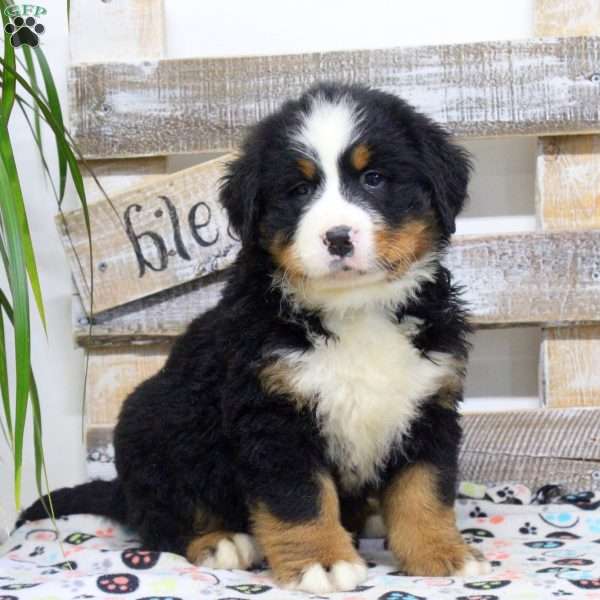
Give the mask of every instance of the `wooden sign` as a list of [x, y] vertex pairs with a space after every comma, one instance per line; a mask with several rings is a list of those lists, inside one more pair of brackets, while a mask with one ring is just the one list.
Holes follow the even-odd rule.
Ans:
[[297, 97], [317, 81], [337, 81], [367, 84], [401, 96], [460, 136], [473, 137], [600, 132], [600, 37], [565, 38], [555, 38], [371, 50], [359, 50], [276, 56], [153, 60], [134, 63], [111, 63], [76, 65], [70, 69], [71, 130], [86, 158], [107, 158], [210, 151], [227, 151], [236, 147], [248, 126], [274, 111], [284, 100]]
[[[94, 313], [102, 311], [221, 270], [231, 263], [239, 248], [239, 242], [229, 228], [226, 215], [217, 200], [219, 182], [225, 162], [231, 157], [224, 157], [187, 169], [116, 196], [110, 201], [101, 201], [90, 206], [90, 217], [93, 240], [93, 261]], [[78, 210], [56, 218], [60, 233], [70, 263], [76, 285], [89, 314], [92, 284], [89, 245], [82, 211]]]

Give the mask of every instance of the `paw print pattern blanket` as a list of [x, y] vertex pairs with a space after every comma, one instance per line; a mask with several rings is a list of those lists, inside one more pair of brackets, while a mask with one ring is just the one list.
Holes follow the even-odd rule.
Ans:
[[[561, 503], [531, 504], [531, 492], [522, 486], [508, 485], [487, 489], [471, 484], [462, 484], [462, 497], [456, 504], [459, 527], [469, 543], [476, 545], [492, 563], [493, 571], [489, 576], [474, 578], [419, 578], [405, 576], [395, 565], [382, 540], [361, 540], [361, 553], [369, 562], [369, 578], [359, 589], [327, 596], [341, 600], [549, 600], [555, 598], [600, 600], [600, 495], [592, 492], [562, 496]], [[270, 578], [267, 568], [251, 572], [214, 570], [192, 566], [181, 556], [147, 551], [141, 548], [133, 533], [105, 519], [87, 515], [77, 515], [58, 520], [58, 532], [49, 520], [30, 523], [18, 529], [0, 549], [0, 600], [78, 600], [88, 599], [175, 600], [179, 599], [233, 600], [237, 599], [286, 600], [310, 598], [308, 594], [279, 590]], [[551, 489], [541, 491], [546, 503]]]

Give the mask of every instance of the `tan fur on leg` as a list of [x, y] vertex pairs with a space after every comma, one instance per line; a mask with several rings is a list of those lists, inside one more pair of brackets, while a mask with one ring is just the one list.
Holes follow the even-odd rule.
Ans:
[[[468, 574], [483, 574], [488, 571], [489, 565], [478, 558], [464, 541], [456, 526], [454, 510], [440, 499], [437, 487], [437, 474], [433, 466], [418, 464], [407, 468], [397, 475], [383, 493], [382, 500], [383, 515], [388, 531], [389, 546], [399, 562], [402, 569], [411, 575], [428, 576], [442, 576]], [[482, 566], [472, 565], [473, 561], [477, 561]]]
[[[335, 486], [331, 478], [323, 476], [320, 479], [321, 490], [319, 515], [312, 520], [299, 523], [292, 523], [281, 520], [270, 512], [266, 506], [260, 505], [253, 510], [253, 531], [259, 543], [264, 550], [275, 577], [280, 582], [303, 590], [302, 578], [311, 568], [318, 567], [323, 571], [333, 568], [334, 576], [336, 569], [357, 568], [366, 575], [364, 564], [354, 548], [350, 534], [341, 526], [339, 503]], [[323, 581], [324, 589], [330, 584], [329, 592], [345, 588], [342, 581], [339, 586], [334, 582]], [[355, 581], [353, 572], [348, 579]]]

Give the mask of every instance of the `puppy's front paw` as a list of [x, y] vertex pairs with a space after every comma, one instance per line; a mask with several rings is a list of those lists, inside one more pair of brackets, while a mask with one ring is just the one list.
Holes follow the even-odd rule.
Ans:
[[467, 547], [469, 552], [468, 556], [465, 559], [462, 567], [456, 571], [453, 575], [459, 577], [483, 576], [491, 573], [492, 569], [491, 565], [485, 558], [481, 552], [473, 548]]
[[409, 575], [433, 577], [438, 576], [448, 576], [465, 577], [486, 575], [491, 572], [491, 565], [479, 552], [470, 548], [466, 543], [458, 542], [454, 543], [444, 543], [416, 545], [410, 553], [399, 554], [398, 558], [402, 567]]
[[351, 562], [344, 560], [340, 560], [334, 563], [329, 567], [320, 563], [314, 563], [305, 568], [302, 573], [298, 578], [284, 584], [284, 587], [288, 589], [294, 589], [315, 594], [320, 594], [354, 590], [358, 585], [366, 580], [368, 575], [366, 564], [360, 559], [356, 562]]

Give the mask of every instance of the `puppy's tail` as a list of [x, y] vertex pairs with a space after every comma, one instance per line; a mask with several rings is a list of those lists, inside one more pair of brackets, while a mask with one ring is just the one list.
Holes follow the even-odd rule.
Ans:
[[55, 518], [67, 515], [85, 513], [94, 514], [109, 517], [122, 522], [126, 520], [126, 512], [125, 499], [118, 478], [110, 481], [97, 480], [72, 487], [61, 488], [37, 500], [28, 508], [23, 511], [16, 523], [16, 527], [20, 526], [26, 521], [48, 518], [51, 513], [51, 507]]

